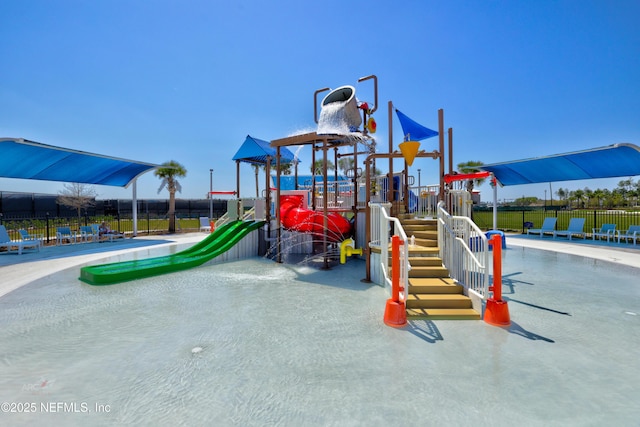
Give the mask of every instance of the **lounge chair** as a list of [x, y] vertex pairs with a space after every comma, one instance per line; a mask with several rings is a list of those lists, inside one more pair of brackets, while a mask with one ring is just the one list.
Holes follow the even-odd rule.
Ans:
[[100, 232], [100, 224], [94, 224], [90, 226], [95, 230], [95, 232], [98, 237], [98, 241], [107, 240], [112, 243], [114, 239], [123, 239], [126, 237], [124, 233], [118, 231], [118, 232], [110, 230], [106, 232]]
[[208, 217], [200, 217], [199, 219], [200, 223], [200, 227], [199, 230], [201, 231], [210, 232], [211, 230], [210, 222]]
[[556, 230], [554, 233], [554, 238], [558, 236], [564, 237], [568, 237], [569, 240], [571, 240], [573, 236], [581, 236], [584, 238], [586, 237], [586, 233], [582, 230], [584, 229], [585, 218], [571, 218], [567, 230]]
[[602, 225], [601, 228], [592, 228], [592, 240], [596, 240], [596, 236], [601, 239], [605, 237], [608, 243], [611, 239], [615, 239], [616, 233], [616, 224], [611, 224], [607, 223]]
[[545, 234], [543, 233], [548, 233], [553, 234], [555, 230], [555, 226], [556, 224], [557, 218], [553, 217], [548, 217], [544, 219], [544, 220], [541, 228], [537, 229], [529, 228], [527, 230], [527, 234], [539, 234], [541, 238]]
[[624, 231], [623, 230], [619, 230], [617, 235], [618, 243], [623, 239], [625, 239], [625, 243], [628, 239], [632, 239], [634, 246], [636, 245], [636, 241], [640, 239], [640, 225], [631, 225], [628, 230]]
[[18, 231], [22, 240], [22, 241], [29, 242], [37, 242], [41, 248], [44, 244], [44, 235], [40, 234], [30, 234], [27, 230], [23, 229], [18, 230]]
[[12, 241], [4, 225], [0, 225], [0, 248], [6, 248], [7, 252], [11, 252], [12, 248], [17, 248], [18, 254], [22, 254], [23, 249], [28, 248], [33, 248], [39, 251], [40, 249], [40, 243], [36, 241]]
[[75, 243], [77, 240], [77, 234], [71, 231], [70, 227], [57, 227], [56, 236], [56, 245], [62, 245], [66, 239], [71, 243]]
[[98, 241], [99, 233], [93, 230], [95, 229], [91, 226], [81, 226], [80, 229], [80, 234], [81, 240], [86, 242], [91, 241], [95, 242]]

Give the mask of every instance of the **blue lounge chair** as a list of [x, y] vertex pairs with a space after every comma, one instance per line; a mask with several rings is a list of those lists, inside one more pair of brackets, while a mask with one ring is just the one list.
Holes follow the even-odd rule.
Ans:
[[617, 235], [618, 243], [623, 239], [625, 239], [625, 243], [628, 239], [632, 240], [634, 246], [636, 245], [636, 241], [640, 239], [640, 225], [631, 225], [628, 230], [625, 231], [619, 230]]
[[92, 226], [81, 226], [80, 229], [80, 234], [81, 240], [86, 242], [91, 241], [95, 242], [98, 240], [99, 234], [98, 232], [94, 230]]
[[4, 225], [0, 225], [0, 248], [6, 248], [7, 252], [11, 252], [11, 250], [15, 248], [18, 252], [18, 254], [22, 254], [23, 249], [28, 248], [33, 248], [39, 251], [40, 247], [40, 243], [36, 241], [12, 241]]
[[211, 227], [210, 222], [208, 217], [201, 217], [199, 218], [200, 224], [200, 231], [210, 232], [211, 231]]
[[527, 229], [527, 234], [539, 234], [541, 238], [545, 233], [553, 234], [555, 230], [555, 226], [556, 224], [557, 218], [553, 217], [548, 217], [544, 219], [541, 229], [535, 229], [531, 228]]
[[40, 234], [30, 234], [27, 230], [23, 229], [18, 230], [18, 231], [22, 240], [22, 241], [29, 242], [37, 242], [41, 248], [44, 244], [44, 235]]
[[616, 231], [616, 224], [611, 224], [604, 224], [599, 228], [592, 228], [592, 240], [596, 240], [596, 236], [601, 239], [605, 237], [608, 243], [611, 239], [615, 239]]
[[568, 237], [569, 240], [571, 240], [573, 236], [581, 236], [584, 238], [586, 237], [586, 233], [582, 230], [584, 229], [585, 218], [571, 218], [567, 230], [556, 230], [554, 233], [554, 238], [558, 236], [564, 237]]
[[71, 243], [75, 243], [77, 239], [76, 233], [71, 231], [70, 227], [57, 227], [56, 236], [56, 244], [59, 245], [63, 244], [64, 241], [67, 240]]

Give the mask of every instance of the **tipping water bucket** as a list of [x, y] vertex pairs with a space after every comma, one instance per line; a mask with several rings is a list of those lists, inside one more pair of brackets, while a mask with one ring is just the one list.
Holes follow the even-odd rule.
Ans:
[[355, 88], [351, 86], [343, 86], [331, 91], [323, 100], [321, 104], [322, 108], [318, 122], [318, 134], [341, 134], [357, 131], [362, 122], [355, 95]]

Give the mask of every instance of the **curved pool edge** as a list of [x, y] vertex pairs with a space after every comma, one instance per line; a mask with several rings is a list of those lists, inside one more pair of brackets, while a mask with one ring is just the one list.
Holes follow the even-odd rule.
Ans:
[[510, 246], [517, 246], [562, 253], [610, 262], [640, 269], [640, 245], [635, 248], [631, 245], [627, 247], [623, 244], [585, 241], [565, 240], [564, 241], [551, 238], [541, 238], [537, 236], [533, 237], [516, 234], [506, 234], [507, 249]]
[[[182, 235], [136, 237], [137, 241], [149, 240], [148, 244], [133, 247], [129, 246], [123, 248], [120, 242], [108, 243], [100, 243], [100, 251], [91, 251], [93, 243], [81, 243], [59, 247], [47, 247], [39, 252], [21, 255], [11, 254], [2, 254], [10, 261], [16, 261], [0, 266], [0, 273], [3, 278], [0, 288], [0, 299], [11, 292], [42, 278], [61, 271], [100, 261], [111, 257], [154, 249], [165, 248], [195, 243], [203, 238], [203, 233], [189, 233]], [[29, 255], [30, 259], [12, 257], [24, 257]]]

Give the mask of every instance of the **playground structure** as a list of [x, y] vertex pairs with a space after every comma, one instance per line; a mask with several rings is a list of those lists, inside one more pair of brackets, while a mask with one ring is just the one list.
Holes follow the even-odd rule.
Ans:
[[[372, 115], [377, 109], [377, 76], [362, 77], [359, 82], [373, 80], [375, 103], [357, 101], [354, 86], [342, 86], [334, 90], [323, 88], [314, 92], [314, 119], [318, 125], [316, 131], [273, 140], [269, 142], [248, 135], [233, 159], [237, 165], [236, 191], [210, 192], [229, 195], [227, 213], [211, 225], [212, 234], [194, 247], [168, 257], [82, 268], [81, 280], [93, 284], [113, 283], [197, 266], [225, 252], [249, 233], [257, 239], [256, 255], [266, 255], [280, 263], [292, 255], [304, 255], [306, 260], [321, 260], [323, 268], [330, 269], [332, 261], [346, 263], [349, 257], [360, 256], [366, 260], [366, 277], [362, 280], [390, 287], [392, 295], [384, 322], [392, 326], [402, 326], [405, 322], [404, 309], [408, 296], [409, 240], [398, 218], [405, 215], [437, 222], [437, 241], [443, 266], [451, 271], [451, 279], [465, 288], [465, 295], [474, 296], [474, 310], [483, 311], [480, 305], [488, 296], [488, 246], [486, 237], [469, 218], [471, 200], [469, 192], [454, 189], [452, 183], [480, 177], [453, 173], [452, 148], [452, 131], [449, 127], [449, 173], [445, 175], [444, 110], [438, 110], [438, 132], [423, 127], [404, 116], [388, 101], [389, 150], [380, 153], [373, 135], [377, 127]], [[255, 165], [256, 181], [259, 168], [264, 167], [266, 185], [261, 197], [243, 198], [240, 193], [240, 163]], [[416, 186], [408, 168], [418, 158], [430, 158], [437, 161], [440, 179], [438, 185]], [[313, 175], [301, 183], [298, 178], [298, 159], [291, 149], [311, 148]], [[393, 140], [393, 115], [394, 109], [402, 124], [404, 140], [395, 151]], [[438, 149], [428, 152], [421, 150], [418, 140], [438, 135]], [[346, 177], [339, 176], [337, 169], [329, 176], [330, 157], [337, 166], [340, 159], [347, 159]], [[293, 185], [285, 185], [284, 166], [295, 169]], [[376, 162], [387, 160], [388, 173], [377, 173]], [[327, 91], [319, 117], [317, 113], [318, 95]], [[389, 242], [394, 241], [393, 268], [389, 262]], [[403, 169], [394, 172], [395, 159], [404, 160]], [[411, 126], [410, 133], [404, 125]]]
[[[388, 151], [382, 153], [373, 135], [377, 126], [373, 116], [378, 108], [377, 76], [362, 77], [358, 82], [373, 82], [374, 103], [357, 100], [355, 86], [341, 86], [333, 90], [327, 87], [315, 91], [313, 96], [316, 131], [286, 137], [267, 142], [248, 135], [245, 141], [233, 158], [237, 162], [236, 199], [229, 200], [227, 214], [215, 224], [216, 228], [228, 221], [252, 217], [265, 219], [266, 227], [264, 237], [267, 255], [279, 262], [284, 262], [285, 255], [296, 253], [322, 259], [324, 268], [330, 268], [331, 261], [346, 258], [342, 256], [344, 250], [360, 254], [367, 262], [365, 281], [371, 281], [372, 261], [371, 248], [376, 240], [370, 205], [390, 203], [388, 214], [392, 216], [407, 213], [423, 218], [437, 218], [438, 201], [444, 201], [453, 215], [469, 215], [471, 199], [464, 191], [452, 191], [451, 183], [462, 178], [454, 175], [452, 158], [453, 130], [448, 128], [449, 174], [445, 173], [445, 135], [443, 110], [438, 110], [438, 132], [415, 125], [410, 134], [405, 128], [403, 120], [411, 120], [395, 109], [392, 102], [388, 101]], [[266, 185], [261, 197], [243, 199], [240, 195], [240, 163], [259, 165], [264, 168]], [[440, 179], [438, 184], [423, 186], [409, 174], [409, 167], [416, 158], [430, 158], [437, 161]], [[302, 183], [298, 180], [298, 157], [292, 153], [306, 148], [311, 148], [311, 161], [313, 165], [320, 164], [309, 179]], [[401, 120], [405, 137], [398, 149], [394, 149], [393, 132], [393, 117], [394, 109]], [[438, 149], [428, 152], [420, 150], [418, 141], [412, 141], [412, 135], [424, 138], [438, 135]], [[330, 176], [328, 164], [338, 165], [345, 158], [351, 167], [345, 172], [346, 177], [340, 176], [336, 167]], [[282, 169], [286, 164], [294, 169], [293, 185], [283, 185], [290, 176], [283, 176]], [[377, 174], [376, 163], [388, 161], [388, 173]], [[398, 171], [393, 171], [396, 158], [404, 161], [404, 167]], [[350, 243], [345, 246], [340, 244], [348, 239]], [[319, 103], [318, 97], [328, 91]]]

